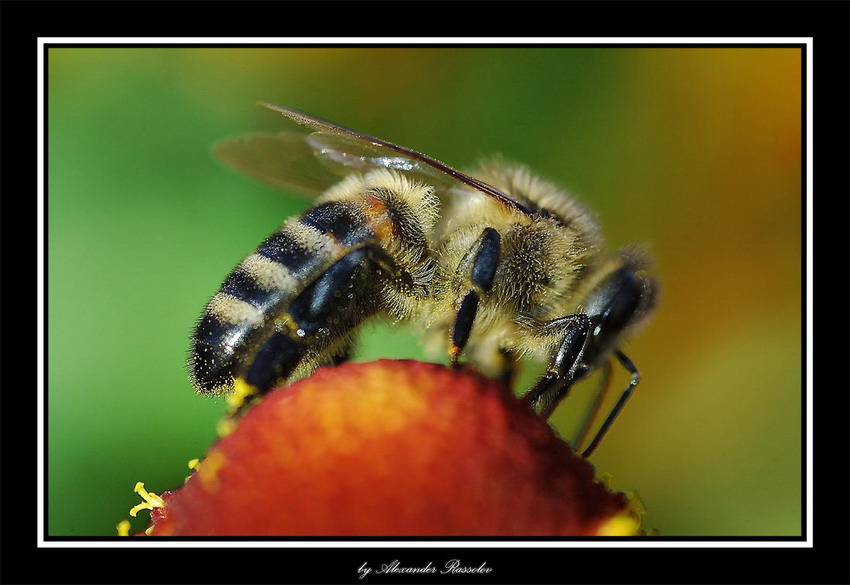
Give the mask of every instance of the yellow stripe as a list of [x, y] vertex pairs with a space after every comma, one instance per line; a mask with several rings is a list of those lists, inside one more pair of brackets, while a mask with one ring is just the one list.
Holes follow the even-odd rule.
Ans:
[[260, 287], [267, 291], [280, 290], [287, 291], [295, 289], [298, 285], [298, 281], [292, 274], [290, 270], [281, 264], [266, 257], [255, 253], [247, 257], [240, 265], [250, 277], [251, 276]]
[[283, 226], [280, 231], [290, 236], [298, 245], [307, 249], [309, 253], [315, 256], [321, 260], [336, 256], [344, 249], [332, 239], [328, 234], [302, 222], [299, 218], [290, 218]]
[[263, 317], [260, 311], [248, 302], [238, 299], [226, 293], [218, 293], [211, 300], [208, 305], [209, 312], [224, 323], [238, 325], [243, 324], [256, 325], [262, 322]]

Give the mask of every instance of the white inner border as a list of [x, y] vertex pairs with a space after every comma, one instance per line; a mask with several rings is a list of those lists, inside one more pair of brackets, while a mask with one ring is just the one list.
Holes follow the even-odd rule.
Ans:
[[[38, 417], [37, 421], [38, 473], [37, 546], [47, 548], [77, 548], [89, 546], [108, 548], [192, 547], [311, 548], [628, 548], [772, 548], [813, 548], [813, 396], [812, 350], [813, 292], [813, 114], [813, 37], [761, 38], [618, 38], [598, 37], [576, 38], [377, 38], [313, 37], [277, 38], [187, 38], [40, 37], [37, 44], [38, 74], [38, 127], [37, 278], [37, 353]], [[44, 370], [44, 304], [45, 300], [44, 279], [44, 225], [44, 117], [46, 97], [44, 93], [44, 45], [58, 46], [63, 44], [176, 45], [198, 46], [211, 44], [248, 46], [258, 44], [286, 46], [303, 44], [324, 45], [398, 45], [411, 44], [441, 46], [490, 43], [503, 45], [518, 44], [542, 44], [566, 46], [583, 44], [740, 45], [806, 45], [806, 137], [806, 292], [806, 496], [806, 541], [775, 541], [695, 540], [657, 541], [651, 538], [639, 541], [590, 540], [586, 541], [369, 541], [262, 541], [240, 540], [228, 541], [184, 540], [176, 541], [140, 538], [102, 540], [45, 541], [44, 429]]]

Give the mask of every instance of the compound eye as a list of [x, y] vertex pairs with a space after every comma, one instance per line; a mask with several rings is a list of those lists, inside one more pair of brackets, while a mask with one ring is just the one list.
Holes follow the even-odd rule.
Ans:
[[596, 325], [592, 334], [604, 342], [612, 340], [626, 328], [641, 318], [647, 311], [651, 303], [652, 286], [646, 276], [628, 267], [622, 267], [610, 274], [591, 295], [585, 306], [586, 313]]
[[602, 323], [605, 328], [616, 330], [621, 330], [630, 322], [635, 315], [640, 305], [642, 289], [638, 276], [631, 270], [627, 268], [621, 268], [609, 277], [611, 286], [609, 299], [602, 318]]

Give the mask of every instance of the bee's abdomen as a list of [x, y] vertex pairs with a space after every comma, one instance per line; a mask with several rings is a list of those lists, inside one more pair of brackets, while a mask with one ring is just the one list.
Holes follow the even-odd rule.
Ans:
[[[248, 361], [262, 355], [262, 347], [273, 332], [274, 324], [287, 314], [292, 325], [298, 330], [316, 329], [316, 323], [299, 323], [306, 318], [299, 307], [315, 299], [299, 298], [303, 296], [315, 297], [316, 293], [311, 286], [329, 266], [352, 248], [375, 239], [375, 235], [359, 208], [349, 202], [338, 201], [312, 207], [300, 217], [289, 220], [277, 231], [264, 240], [256, 250], [228, 275], [217, 293], [208, 304], [194, 331], [189, 359], [190, 376], [195, 389], [202, 393], [219, 393], [227, 391]], [[301, 347], [303, 340], [293, 340]]]

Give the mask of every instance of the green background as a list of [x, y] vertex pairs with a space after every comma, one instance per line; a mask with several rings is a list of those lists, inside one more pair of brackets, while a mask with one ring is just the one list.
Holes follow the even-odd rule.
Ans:
[[[792, 536], [801, 534], [801, 53], [798, 49], [642, 48], [313, 48], [291, 49], [50, 48], [47, 61], [47, 471], [48, 536], [109, 536], [139, 498], [131, 489], [139, 479], [157, 493], [181, 484], [188, 460], [202, 455], [213, 440], [224, 402], [194, 395], [183, 364], [193, 323], [226, 274], [285, 218], [307, 207], [308, 201], [279, 193], [227, 170], [209, 155], [212, 143], [229, 135], [280, 127], [280, 121], [253, 104], [263, 99], [299, 108], [428, 153], [460, 168], [492, 152], [531, 164], [540, 174], [568, 188], [597, 212], [612, 249], [637, 241], [650, 247], [663, 289], [656, 318], [624, 347], [644, 375], [637, 393], [592, 459], [598, 470], [612, 474], [613, 488], [639, 491], [649, 510], [644, 524], [666, 536]], [[358, 359], [422, 357], [415, 332], [371, 326]], [[567, 438], [592, 384], [580, 387], [551, 420]], [[618, 370], [614, 387], [624, 387], [628, 376]], [[133, 528], [144, 528], [148, 514], [142, 511]]]

